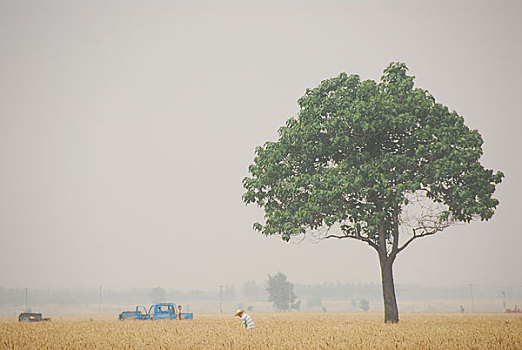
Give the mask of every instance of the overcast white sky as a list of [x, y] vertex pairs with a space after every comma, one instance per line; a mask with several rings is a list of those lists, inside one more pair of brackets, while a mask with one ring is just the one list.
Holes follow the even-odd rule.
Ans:
[[266, 281], [266, 276], [282, 270], [292, 282], [381, 282], [377, 256], [369, 246], [351, 240], [288, 244], [275, 237], [267, 238], [252, 231], [252, 223], [263, 218], [261, 209], [241, 203], [242, 181], [258, 145], [277, 138], [277, 129], [298, 112], [296, 100], [323, 80], [343, 72], [359, 74], [363, 79], [377, 79], [390, 61], [404, 61], [416, 77], [416, 85], [429, 90], [437, 100], [464, 116], [467, 125], [480, 131], [485, 141], [482, 164], [507, 175], [495, 194], [501, 203], [493, 220], [453, 227], [436, 236], [416, 241], [399, 256], [395, 264], [395, 282], [429, 285], [474, 284], [497, 286], [522, 286], [521, 182], [522, 2], [518, 1], [294, 1], [217, 1], [213, 2], [149, 1], [0, 1], [0, 287], [67, 288], [105, 286], [125, 288], [151, 286], [186, 289], [215, 289], [219, 284], [240, 286], [247, 280]]

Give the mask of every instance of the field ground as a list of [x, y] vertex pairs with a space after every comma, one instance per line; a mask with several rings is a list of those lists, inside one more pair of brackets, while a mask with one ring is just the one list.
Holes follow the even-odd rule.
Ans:
[[105, 317], [56, 317], [51, 322], [31, 323], [20, 323], [12, 319], [0, 319], [0, 349], [522, 349], [522, 314], [458, 314], [402, 313], [400, 324], [383, 324], [383, 313], [298, 313], [260, 314], [252, 313], [257, 329], [246, 330], [239, 327], [239, 319], [229, 315], [195, 315], [194, 321], [119, 321]]

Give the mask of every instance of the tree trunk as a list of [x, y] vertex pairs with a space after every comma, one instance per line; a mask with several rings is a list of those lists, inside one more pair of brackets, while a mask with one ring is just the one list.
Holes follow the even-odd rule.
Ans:
[[399, 317], [396, 297], [393, 276], [393, 264], [394, 258], [387, 257], [381, 255], [380, 258], [381, 271], [382, 283], [384, 306], [385, 319], [385, 323], [391, 322], [392, 323], [396, 323], [399, 321]]

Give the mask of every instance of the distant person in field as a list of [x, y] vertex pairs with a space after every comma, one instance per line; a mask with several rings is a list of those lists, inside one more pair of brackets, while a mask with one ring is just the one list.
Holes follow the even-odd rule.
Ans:
[[181, 320], [181, 314], [182, 306], [180, 305], [178, 305], [177, 316], [178, 320]]
[[244, 312], [244, 310], [240, 309], [234, 315], [241, 318], [241, 326], [247, 329], [251, 329], [255, 328], [255, 325], [253, 319], [249, 315]]

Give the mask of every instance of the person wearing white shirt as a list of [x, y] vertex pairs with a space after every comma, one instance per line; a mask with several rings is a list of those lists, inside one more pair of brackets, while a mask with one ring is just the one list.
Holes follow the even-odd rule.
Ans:
[[234, 315], [241, 318], [241, 326], [247, 329], [251, 329], [255, 328], [255, 325], [253, 320], [251, 316], [244, 312], [244, 310], [240, 309]]

